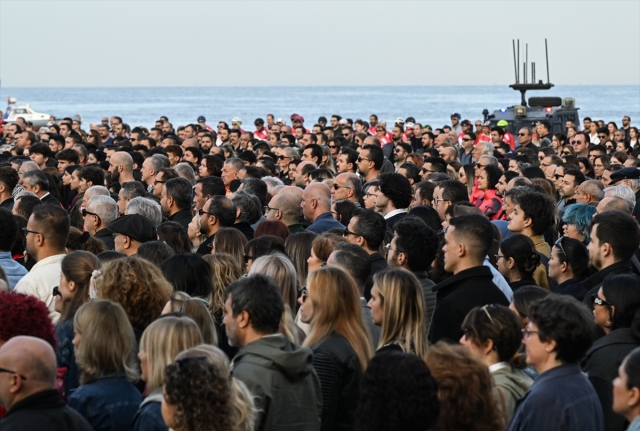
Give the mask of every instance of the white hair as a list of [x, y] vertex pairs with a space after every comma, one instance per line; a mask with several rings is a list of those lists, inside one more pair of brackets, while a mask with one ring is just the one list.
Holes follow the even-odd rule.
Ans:
[[96, 196], [110, 196], [109, 190], [106, 187], [98, 185], [96, 185], [88, 188], [85, 192], [86, 199], [87, 201]]
[[135, 197], [128, 202], [125, 212], [127, 215], [134, 214], [140, 214], [150, 220], [155, 227], [159, 226], [162, 222], [162, 213], [160, 205], [154, 201], [150, 199], [142, 197]]
[[630, 186], [624, 185], [619, 185], [615, 186], [609, 187], [604, 190], [605, 197], [616, 197], [620, 198], [626, 202], [628, 208], [630, 213], [633, 213], [634, 208], [636, 203], [636, 199], [635, 194]]
[[116, 201], [109, 196], [97, 195], [90, 198], [87, 205], [87, 209], [91, 208], [90, 211], [96, 213], [100, 218], [103, 225], [107, 225], [117, 218], [117, 205]]
[[189, 164], [185, 163], [178, 163], [173, 169], [178, 173], [179, 177], [183, 178], [189, 181], [193, 187], [196, 183], [196, 180], [194, 171]]
[[268, 193], [273, 196], [273, 193], [277, 186], [284, 186], [284, 184], [281, 179], [273, 176], [268, 176], [266, 177], [261, 178], [266, 184], [267, 185]]

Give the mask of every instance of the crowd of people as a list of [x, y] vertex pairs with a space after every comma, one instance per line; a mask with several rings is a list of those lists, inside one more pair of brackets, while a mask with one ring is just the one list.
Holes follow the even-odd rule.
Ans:
[[166, 116], [151, 128], [131, 127], [116, 115], [84, 130], [78, 119], [55, 119], [37, 131], [22, 119], [3, 126], [0, 144], [0, 430], [190, 431], [313, 430], [496, 430], [640, 431], [640, 148], [637, 130], [625, 116], [621, 125], [585, 118], [582, 125], [569, 122], [554, 134], [547, 120], [509, 133], [510, 123], [469, 122], [454, 112], [450, 124], [438, 129], [399, 117], [391, 127], [372, 114], [367, 121], [323, 116], [308, 131], [303, 117], [255, 119], [253, 132], [237, 117], [212, 129], [202, 115], [195, 123], [175, 128]]

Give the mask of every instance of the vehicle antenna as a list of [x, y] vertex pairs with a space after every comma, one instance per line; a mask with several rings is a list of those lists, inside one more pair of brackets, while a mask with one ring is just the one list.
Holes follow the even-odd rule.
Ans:
[[546, 56], [547, 74], [547, 83], [550, 83], [549, 72], [548, 54], [548, 51], [547, 40], [545, 37], [545, 46]]
[[513, 48], [514, 69], [515, 77], [515, 81], [517, 85], [519, 83], [517, 70], [516, 55], [515, 44], [515, 40], [512, 40]]
[[518, 53], [517, 57], [518, 71], [518, 82], [519, 84], [520, 74], [520, 43], [518, 38]]
[[526, 45], [525, 63], [525, 70], [524, 68], [525, 76], [525, 84], [528, 83], [527, 69], [528, 67], [528, 42]]

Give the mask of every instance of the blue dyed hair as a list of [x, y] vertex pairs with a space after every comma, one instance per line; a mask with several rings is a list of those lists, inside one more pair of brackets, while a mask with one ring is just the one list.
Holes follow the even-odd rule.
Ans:
[[592, 219], [593, 214], [596, 212], [596, 207], [583, 204], [572, 204], [565, 208], [562, 219], [563, 222], [569, 224], [573, 224], [580, 233], [585, 235], [584, 243], [588, 243], [590, 241], [588, 227]]

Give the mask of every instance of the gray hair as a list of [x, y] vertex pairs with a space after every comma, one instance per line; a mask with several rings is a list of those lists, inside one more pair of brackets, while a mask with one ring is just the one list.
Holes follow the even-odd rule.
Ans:
[[[493, 155], [494, 150], [494, 146], [492, 142], [483, 141], [479, 141], [481, 142], [478, 142], [477, 146], [481, 146], [483, 147], [481, 153], [483, 155]], [[497, 165], [497, 158], [496, 160], [496, 167]]]
[[36, 170], [40, 170], [39, 166], [34, 162], [30, 160], [27, 160], [20, 164], [20, 166], [21, 168], [24, 164], [25, 168], [23, 174], [29, 171]]
[[157, 154], [150, 157], [148, 159], [151, 170], [152, 168], [156, 174], [162, 169], [165, 165], [163, 160], [159, 154]]
[[178, 173], [179, 177], [183, 178], [189, 181], [193, 187], [196, 183], [196, 179], [194, 171], [189, 164], [185, 163], [178, 163], [173, 169]]
[[269, 195], [273, 195], [273, 191], [279, 186], [284, 186], [284, 184], [281, 179], [273, 176], [267, 176], [260, 179], [266, 183]]
[[86, 198], [87, 196], [87, 201], [96, 196], [110, 196], [110, 194], [107, 188], [103, 186], [97, 185], [88, 188], [85, 193]]
[[160, 154], [155, 154], [151, 157], [159, 160], [162, 164], [162, 165], [158, 171], [164, 167], [165, 168], [169, 168], [170, 166], [170, 161], [168, 157], [164, 155]]
[[117, 205], [116, 201], [109, 196], [98, 195], [91, 198], [88, 202], [87, 207], [90, 211], [95, 213], [99, 216], [101, 220], [103, 225], [107, 225], [117, 218]]
[[243, 161], [241, 159], [232, 157], [232, 158], [225, 160], [224, 164], [227, 165], [232, 165], [235, 170], [239, 171], [245, 166]]
[[296, 159], [301, 158], [297, 149], [292, 147], [286, 147], [281, 151], [284, 153], [286, 153], [286, 156], [289, 157]]
[[594, 180], [589, 180], [584, 183], [584, 189], [583, 187], [584, 192], [590, 194], [595, 200], [599, 202], [603, 199], [605, 194], [603, 185], [600, 181]]
[[29, 170], [22, 174], [22, 178], [23, 182], [27, 184], [32, 188], [38, 185], [42, 191], [49, 191], [49, 182], [46, 176], [42, 171], [35, 169], [32, 170]]
[[147, 193], [144, 186], [141, 182], [135, 181], [129, 181], [123, 183], [121, 189], [123, 198], [129, 200], [135, 197], [143, 196]]
[[497, 158], [491, 155], [483, 155], [478, 159], [485, 159], [488, 161], [488, 165], [490, 165], [498, 167], [499, 165], [499, 163]]
[[231, 200], [235, 207], [242, 210], [237, 222], [245, 222], [252, 224], [258, 221], [262, 214], [260, 200], [255, 196], [243, 191], [235, 191]]
[[616, 185], [618, 186], [609, 187], [604, 189], [605, 197], [616, 197], [620, 198], [625, 201], [629, 209], [630, 214], [631, 212], [632, 214], [636, 203], [636, 199], [635, 194], [630, 186], [624, 185]]
[[156, 227], [162, 223], [162, 213], [160, 205], [153, 200], [142, 197], [136, 197], [131, 199], [127, 205], [125, 211], [127, 215], [134, 214], [139, 214], [147, 218]]

